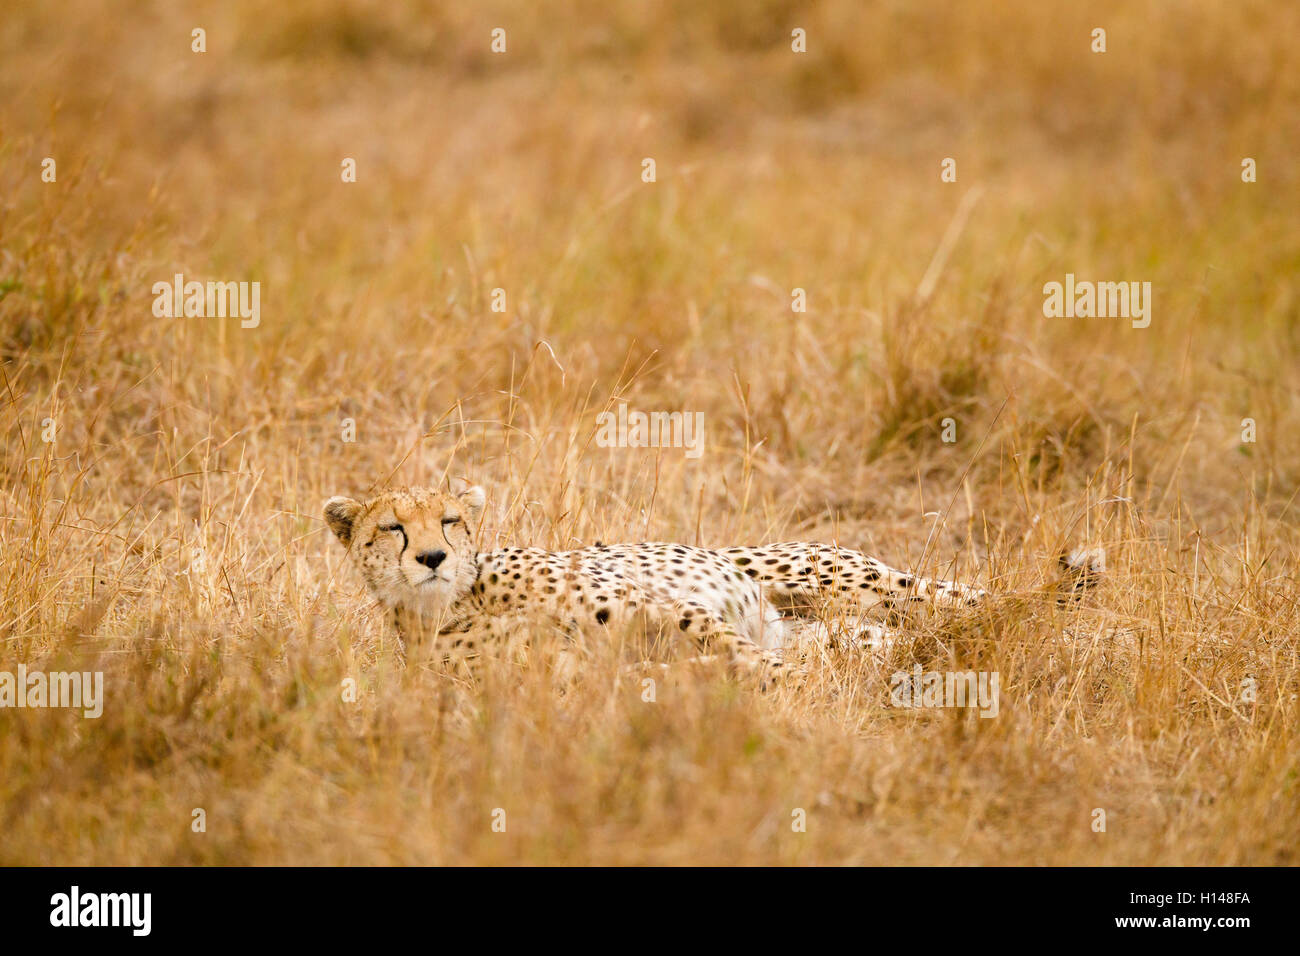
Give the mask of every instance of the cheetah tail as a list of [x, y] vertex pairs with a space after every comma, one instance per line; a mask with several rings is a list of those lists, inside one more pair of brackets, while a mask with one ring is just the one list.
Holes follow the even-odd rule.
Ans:
[[1059, 561], [1063, 574], [1060, 587], [1063, 593], [1061, 600], [1079, 599], [1083, 592], [1098, 585], [1106, 570], [1106, 553], [1102, 546], [1088, 548], [1080, 547], [1060, 555]]

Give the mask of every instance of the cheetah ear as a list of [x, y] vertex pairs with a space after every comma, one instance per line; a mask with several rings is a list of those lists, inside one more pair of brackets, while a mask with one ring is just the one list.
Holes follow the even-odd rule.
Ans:
[[466, 510], [469, 523], [477, 524], [485, 507], [486, 495], [484, 489], [480, 486], [474, 485], [457, 495], [457, 499]]
[[363, 507], [361, 503], [353, 499], [341, 496], [334, 496], [326, 501], [323, 508], [324, 517], [329, 527], [346, 547], [351, 545], [354, 522], [361, 512]]

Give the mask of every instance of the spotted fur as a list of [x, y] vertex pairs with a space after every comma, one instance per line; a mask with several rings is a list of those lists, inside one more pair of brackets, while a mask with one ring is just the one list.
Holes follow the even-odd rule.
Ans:
[[[837, 639], [815, 614], [829, 603], [856, 612], [879, 606], [896, 610], [918, 603], [952, 607], [977, 604], [985, 592], [953, 582], [921, 578], [892, 568], [860, 552], [825, 544], [796, 542], [714, 550], [673, 543], [603, 544], [562, 552], [510, 547], [479, 553], [472, 540], [486, 500], [482, 488], [474, 487], [459, 495], [418, 488], [386, 492], [365, 502], [342, 497], [331, 498], [323, 508], [328, 525], [347, 548], [376, 599], [389, 610], [399, 635], [408, 643], [419, 636], [435, 657], [474, 656], [490, 648], [507, 648], [524, 639], [539, 616], [563, 628], [585, 622], [617, 628], [637, 619], [668, 627], [690, 641], [698, 653], [724, 656], [736, 669], [757, 675], [764, 685], [779, 683], [791, 671], [781, 651], [803, 639], [822, 642]], [[881, 624], [860, 624], [847, 639], [875, 648], [890, 638]]]

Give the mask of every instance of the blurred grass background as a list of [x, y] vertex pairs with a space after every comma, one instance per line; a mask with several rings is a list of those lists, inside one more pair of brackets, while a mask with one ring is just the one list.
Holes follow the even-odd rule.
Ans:
[[[1259, 2], [662, 2], [450, 5], [307, 0], [289, 5], [16, 0], [0, 21], [0, 469], [0, 667], [104, 669], [110, 698], [98, 722], [58, 712], [0, 710], [0, 862], [1294, 863], [1300, 824], [1296, 625], [1300, 196], [1297, 167], [1300, 7]], [[317, 515], [324, 497], [451, 475], [483, 482], [492, 495], [485, 541], [554, 547], [655, 537], [716, 546], [801, 537], [842, 543], [1026, 596], [1040, 587], [1059, 548], [1084, 540], [1107, 545], [1112, 569], [1104, 591], [1078, 610], [1030, 597], [971, 621], [918, 623], [923, 639], [887, 662], [829, 655], [806, 693], [759, 699], [712, 679], [679, 679], [651, 705], [614, 680], [617, 653], [593, 638], [591, 679], [559, 697], [542, 666], [459, 678], [397, 669], [387, 635]], [[1002, 673], [1002, 717], [891, 711], [886, 676], [914, 661]], [[594, 448], [595, 413], [620, 400], [642, 409], [704, 412], [706, 454]], [[1142, 331], [1119, 319], [1044, 319], [1041, 286], [1070, 272], [1082, 279], [1151, 281], [1154, 321]], [[262, 282], [262, 321], [154, 318], [151, 285], [180, 272], [188, 279]], [[790, 833], [791, 808], [809, 811], [808, 833]], [[337, 693], [349, 675], [363, 686], [355, 705]], [[510, 814], [508, 835], [489, 831], [495, 807]], [[191, 832], [192, 808], [207, 808], [208, 832]], [[1242, 158], [1258, 161], [1258, 183], [1241, 182]], [[807, 290], [808, 313], [790, 312], [793, 288]], [[357, 160], [358, 182], [339, 181], [344, 157]], [[944, 157], [957, 160], [957, 183], [939, 181]], [[1110, 813], [1108, 833], [1090, 830], [1095, 807]], [[57, 160], [57, 183], [40, 181], [42, 158]], [[807, 54], [790, 52], [793, 28], [807, 31]], [[506, 29], [507, 53], [490, 52], [494, 27]], [[1091, 52], [1093, 28], [1107, 30], [1107, 53]], [[1242, 419], [1257, 421], [1258, 442], [1242, 443]]]

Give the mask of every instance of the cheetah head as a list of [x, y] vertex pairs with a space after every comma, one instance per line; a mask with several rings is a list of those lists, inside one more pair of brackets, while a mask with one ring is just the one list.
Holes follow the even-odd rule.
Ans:
[[372, 594], [386, 607], [401, 607], [426, 615], [436, 615], [469, 593], [478, 573], [473, 535], [485, 504], [485, 491], [476, 485], [457, 495], [424, 488], [405, 489], [386, 492], [364, 502], [337, 495], [324, 503], [324, 518], [359, 568]]

